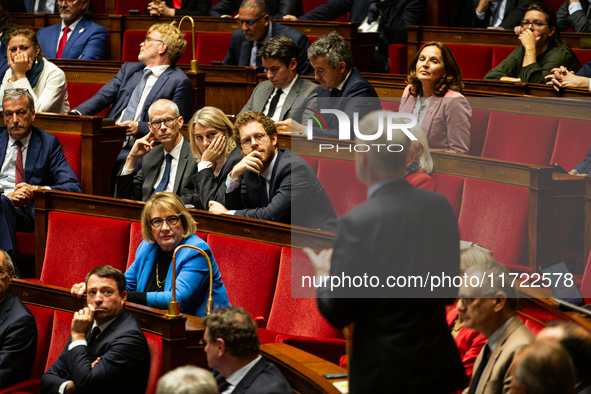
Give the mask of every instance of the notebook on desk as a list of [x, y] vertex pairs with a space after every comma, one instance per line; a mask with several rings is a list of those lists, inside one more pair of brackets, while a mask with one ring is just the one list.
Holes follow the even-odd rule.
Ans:
[[562, 306], [579, 312], [588, 316], [591, 316], [591, 305], [587, 304], [573, 280], [571, 286], [566, 286], [565, 275], [569, 274], [572, 275], [568, 268], [563, 260], [552, 263], [546, 266], [541, 268], [542, 274], [548, 274], [551, 279], [551, 283], [550, 288], [554, 296], [553, 300], [560, 304]]

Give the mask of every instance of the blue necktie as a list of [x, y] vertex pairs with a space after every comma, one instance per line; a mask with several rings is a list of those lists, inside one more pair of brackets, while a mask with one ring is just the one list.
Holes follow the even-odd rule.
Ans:
[[160, 182], [156, 188], [155, 187], [154, 193], [160, 192], [164, 191], [169, 181], [170, 176], [171, 164], [172, 157], [169, 153], [166, 156], [166, 164], [163, 176]]
[[260, 191], [261, 207], [265, 207], [269, 204], [266, 183], [266, 179], [263, 177], [259, 175], [260, 187]]
[[[121, 121], [133, 121], [135, 117], [142, 93], [146, 84], [148, 78], [152, 73], [151, 69], [146, 69], [140, 82], [133, 91], [127, 106], [124, 114], [121, 119]], [[129, 143], [131, 136], [127, 136], [123, 146], [128, 145], [130, 149], [132, 144]]]
[[256, 44], [257, 48], [256, 63], [256, 67], [263, 67], [262, 63], [262, 59], [261, 58], [258, 54], [258, 52], [262, 49], [263, 45], [262, 43], [258, 43]]

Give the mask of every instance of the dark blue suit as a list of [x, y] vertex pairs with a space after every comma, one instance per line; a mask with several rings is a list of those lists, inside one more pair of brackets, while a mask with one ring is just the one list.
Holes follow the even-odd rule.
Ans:
[[[140, 83], [145, 65], [141, 63], [124, 63], [118, 73], [91, 98], [75, 108], [83, 115], [93, 115], [111, 106], [106, 115], [107, 118], [118, 118], [127, 106], [132, 93], [136, 86]], [[168, 99], [176, 103], [179, 108], [180, 115], [187, 120], [192, 116], [193, 106], [193, 98], [191, 82], [182, 70], [174, 66], [169, 66], [162, 74], [155, 83], [145, 101], [138, 127], [137, 139], [144, 136], [149, 132], [147, 123], [149, 119], [148, 109], [152, 103], [160, 99]]]
[[[70, 35], [67, 41], [62, 54], [62, 59], [99, 60], [106, 59], [107, 49], [108, 34], [107, 30], [103, 27], [82, 17]], [[37, 35], [39, 43], [47, 59], [56, 58], [57, 49], [61, 27], [61, 24], [57, 24], [42, 29], [38, 31]]]
[[[362, 75], [357, 68], [354, 67], [340, 92], [338, 97], [331, 98], [331, 90], [319, 88], [318, 93], [318, 112], [323, 108], [337, 109], [346, 113], [350, 119], [352, 127], [355, 112], [358, 113], [358, 119], [360, 120], [367, 114], [373, 111], [382, 109], [377, 93], [373, 87]], [[314, 135], [332, 138], [339, 138], [339, 133], [338, 129], [339, 125], [338, 120], [333, 114], [322, 114], [327, 123], [328, 130], [314, 127]]]
[[577, 173], [582, 174], [591, 174], [591, 149], [590, 149], [585, 159], [584, 159], [573, 168], [577, 170]]
[[[62, 151], [60, 143], [56, 137], [38, 128], [33, 127], [31, 136], [27, 150], [24, 172], [24, 182], [30, 185], [50, 186], [52, 190], [56, 190], [83, 193], [80, 184]], [[0, 245], [6, 252], [13, 252], [15, 245], [16, 230], [34, 232], [34, 201], [29, 202], [26, 206], [16, 210], [14, 205], [8, 197], [2, 195], [2, 206], [0, 210]], [[0, 164], [4, 161], [9, 138], [6, 125], [0, 127]]]
[[27, 380], [30, 376], [32, 370], [35, 357], [37, 338], [37, 328], [35, 320], [32, 314], [18, 298], [9, 290], [4, 300], [0, 304], [0, 389], [4, 389], [9, 386]]
[[[249, 371], [236, 386], [232, 392], [234, 394], [253, 394], [262, 393], [285, 394], [291, 394], [292, 390], [288, 383], [276, 367], [272, 364], [261, 358]], [[221, 379], [221, 374], [215, 379], [219, 382]]]
[[[307, 55], [307, 51], [310, 43], [306, 35], [290, 27], [271, 21], [272, 31], [272, 36], [285, 35], [289, 36], [298, 46], [300, 50], [297, 61], [298, 61], [297, 72], [301, 75], [313, 75], [314, 71], [309, 62]], [[253, 41], [248, 41], [240, 28], [233, 32], [229, 48], [225, 58], [222, 63], [226, 65], [231, 65], [250, 66], [251, 51], [253, 46]]]
[[589, 63], [584, 64], [582, 68], [577, 72], [576, 73], [577, 76], [583, 76], [589, 78], [591, 78], [591, 62], [587, 62]]
[[[299, 16], [302, 14], [302, 7], [301, 0], [267, 0], [268, 11], [271, 19], [282, 19], [284, 15], [289, 14]], [[238, 12], [241, 4], [243, 0], [220, 0], [209, 10], [208, 15], [211, 16], [216, 16], [220, 17], [224, 15], [232, 15]]]
[[[147, 386], [150, 367], [150, 353], [146, 339], [134, 317], [124, 310], [97, 338], [90, 347], [81, 345], [68, 350], [71, 340], [71, 336], [57, 361], [51, 366], [41, 379], [40, 389], [42, 394], [56, 394], [61, 384], [69, 380], [73, 381], [78, 393], [91, 394], [107, 393], [114, 394], [144, 394]], [[90, 364], [100, 357], [99, 361], [93, 368]], [[90, 335], [90, 331], [87, 336], [87, 342]]]

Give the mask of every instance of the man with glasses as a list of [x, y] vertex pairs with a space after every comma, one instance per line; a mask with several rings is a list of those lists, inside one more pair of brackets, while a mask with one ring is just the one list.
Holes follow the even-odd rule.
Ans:
[[460, 315], [464, 321], [464, 326], [482, 333], [488, 340], [475, 362], [470, 386], [465, 390], [463, 394], [497, 394], [506, 393], [510, 390], [511, 382], [511, 367], [515, 357], [522, 349], [533, 342], [534, 336], [524, 324], [516, 315], [518, 298], [516, 287], [513, 283], [513, 278], [506, 267], [494, 261], [474, 265], [467, 269], [459, 291], [459, 300], [457, 306]]
[[87, 20], [84, 16], [88, 10], [90, 0], [57, 0], [60, 16], [62, 20], [61, 24], [52, 25], [38, 31], [37, 35], [39, 43], [46, 58], [93, 60], [101, 60], [106, 59], [107, 49], [108, 33], [105, 28], [93, 22]]
[[473, 0], [474, 7], [474, 11], [472, 27], [496, 29], [513, 29], [520, 25], [521, 19], [525, 13], [526, 8], [536, 0]]
[[[0, 127], [0, 187], [4, 192], [1, 197], [0, 220], [0, 247], [14, 257], [17, 231], [34, 232], [34, 191], [42, 189], [60, 190], [78, 193], [82, 192], [79, 181], [64, 156], [59, 141], [54, 136], [32, 125], [35, 118], [34, 101], [28, 89], [6, 89], [2, 100], [5, 125]], [[20, 270], [15, 269], [17, 278]]]
[[[217, 214], [231, 214], [330, 231], [334, 231], [338, 217], [324, 188], [311, 168], [302, 158], [288, 149], [277, 147], [277, 131], [274, 121], [260, 112], [245, 112], [236, 119], [234, 127], [234, 138], [244, 157], [231, 171], [226, 180], [226, 191], [225, 206], [216, 201], [210, 201], [209, 211]], [[226, 207], [241, 207], [241, 209], [229, 211]]]
[[257, 52], [268, 42], [270, 38], [279, 35], [287, 35], [298, 45], [299, 51], [297, 62], [297, 72], [301, 75], [313, 75], [313, 71], [306, 56], [307, 50], [310, 45], [308, 38], [302, 33], [294, 29], [275, 22], [271, 21], [265, 0], [244, 0], [241, 5], [239, 10], [238, 21], [241, 25], [241, 29], [237, 29], [233, 32], [229, 48], [225, 58], [222, 63], [226, 65], [234, 65], [258, 67], [263, 67], [262, 60]]
[[148, 120], [148, 108], [159, 99], [170, 99], [178, 106], [180, 113], [184, 118], [189, 119], [193, 110], [192, 87], [191, 82], [183, 71], [175, 65], [185, 51], [186, 43], [183, 35], [177, 27], [163, 23], [153, 25], [149, 28], [144, 41], [140, 44], [139, 63], [124, 63], [117, 74], [91, 98], [74, 109], [70, 113], [82, 115], [94, 115], [108, 108], [106, 118], [114, 118], [118, 124], [127, 126], [127, 139], [116, 161], [113, 171], [113, 187], [115, 177], [123, 166], [135, 139], [143, 137], [149, 133]]
[[[150, 130], [149, 134], [135, 142], [126, 160], [124, 167], [117, 177], [117, 185], [114, 197], [147, 201], [153, 193], [165, 191], [177, 194], [186, 202], [190, 201], [195, 188], [191, 178], [197, 172], [197, 165], [191, 153], [190, 141], [182, 136], [180, 129], [183, 123], [183, 118], [179, 113], [177, 105], [171, 100], [161, 99], [151, 105], [149, 109], [150, 122], [148, 123]], [[140, 157], [143, 157], [139, 171], [134, 171]], [[154, 146], [155, 142], [160, 142], [159, 146]]]

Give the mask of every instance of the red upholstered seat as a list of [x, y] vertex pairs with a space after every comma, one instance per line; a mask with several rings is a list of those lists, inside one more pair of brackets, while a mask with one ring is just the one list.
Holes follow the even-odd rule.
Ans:
[[302, 5], [304, 14], [305, 14], [311, 11], [321, 5], [325, 3], [327, 0], [303, 0], [301, 1]]
[[109, 264], [123, 271], [126, 267], [130, 235], [130, 222], [126, 221], [58, 212], [49, 212], [45, 260], [40, 278], [42, 283], [69, 288], [75, 283], [81, 281], [89, 271], [98, 266], [105, 264]]
[[96, 14], [105, 14], [105, 1], [103, 0], [93, 0], [92, 4], [93, 8], [93, 13]]
[[485, 140], [488, 127], [489, 119], [490, 115], [490, 111], [484, 110], [472, 109], [471, 125], [470, 136], [470, 155], [477, 156], [481, 156], [483, 147]]
[[391, 111], [394, 112], [398, 112], [399, 110], [400, 102], [392, 101], [381, 100], [380, 102], [382, 106], [383, 110]]
[[436, 186], [435, 190], [436, 192], [445, 196], [451, 204], [457, 219], [459, 218], [461, 205], [462, 205], [462, 197], [465, 177], [435, 173], [431, 173], [431, 177], [434, 179]]
[[356, 206], [366, 200], [367, 194], [367, 186], [357, 179], [355, 171], [355, 162], [333, 159], [322, 158], [319, 159], [317, 175], [331, 200], [337, 214], [341, 217]]
[[149, 347], [151, 359], [150, 366], [150, 371], [148, 380], [148, 384], [146, 390], [146, 394], [154, 394], [156, 390], [157, 383], [162, 374], [162, 340], [161, 336], [150, 333], [144, 331], [145, 336]]
[[487, 249], [491, 250], [495, 259], [513, 270], [528, 271], [528, 229], [529, 207], [529, 188], [470, 178], [466, 178], [464, 182], [464, 188], [458, 225], [461, 239], [478, 243]]
[[591, 253], [590, 257], [587, 262], [581, 283], [580, 291], [583, 297], [587, 303], [591, 303]]
[[63, 153], [75, 174], [79, 181], [81, 178], [81, 148], [82, 138], [80, 135], [62, 134], [54, 134], [60, 142], [62, 149]]
[[581, 49], [573, 49], [573, 51], [576, 55], [580, 62], [582, 66], [583, 65], [590, 61], [591, 61], [591, 50]]
[[219, 235], [210, 234], [207, 241], [212, 251], [221, 273], [221, 278], [225, 285], [230, 303], [244, 308], [254, 317], [262, 316], [267, 322], [268, 320], [276, 284], [279, 265], [281, 247], [278, 246]]
[[116, 15], [124, 15], [129, 14], [129, 10], [138, 10], [142, 15], [150, 0], [117, 0], [116, 9]]
[[591, 122], [571, 119], [561, 119], [559, 123], [553, 153], [549, 164], [557, 163], [567, 171], [572, 169], [582, 160], [587, 156], [588, 151], [591, 146]]
[[66, 344], [71, 333], [71, 324], [73, 316], [73, 313], [55, 310], [54, 315], [51, 338], [45, 369], [46, 370], [58, 359]]
[[[486, 74], [491, 68], [493, 52], [492, 51], [492, 47], [483, 45], [455, 44], [447, 44], [447, 45], [453, 54], [462, 72], [462, 77], [466, 79], [483, 79]], [[474, 60], [478, 58], [478, 62]]]
[[564, 4], [564, 1], [560, 0], [545, 0], [544, 3], [545, 3], [551, 7], [557, 13], [562, 4]]
[[310, 166], [315, 173], [317, 173], [318, 168], [318, 164], [319, 158], [315, 157], [307, 156], [301, 156]]
[[551, 158], [557, 131], [559, 119], [541, 116], [527, 115], [512, 113], [491, 112], [485, 141], [482, 153], [482, 157], [504, 160], [537, 165], [548, 165]]
[[17, 232], [16, 237], [16, 258], [29, 257], [34, 256], [35, 252], [35, 237], [34, 233]]
[[528, 329], [535, 335], [545, 327], [545, 324], [542, 323], [533, 319], [526, 317], [522, 315], [518, 314], [518, 315]]
[[495, 68], [495, 67], [503, 61], [516, 47], [498, 46], [494, 46], [496, 47], [492, 47], [492, 65], [491, 69]]
[[[129, 30], [124, 32], [122, 55], [122, 60], [125, 62], [138, 62], [138, 57], [140, 49], [140, 45], [145, 39], [147, 31], [135, 31]], [[183, 54], [177, 64], [189, 64], [192, 57], [192, 41], [190, 32], [185, 32], [184, 37], [187, 42], [187, 46]], [[147, 1], [143, 6], [142, 13], [147, 5]]]
[[[96, 94], [103, 86], [102, 84], [84, 84], [74, 83], [68, 82], [67, 86], [68, 98], [71, 108], [75, 108]], [[105, 116], [108, 110], [108, 108], [96, 114], [96, 116]], [[137, 61], [137, 58], [133, 61]]]
[[223, 61], [228, 50], [232, 34], [218, 33], [199, 33], [197, 36], [197, 58], [200, 64], [211, 65], [211, 61]]
[[35, 359], [31, 376], [32, 379], [40, 379], [46, 369], [46, 363], [49, 351], [53, 326], [54, 310], [42, 307], [31, 305], [27, 305], [28, 309], [31, 311], [35, 318], [37, 327], [38, 337]]
[[406, 44], [391, 44], [389, 47], [389, 74], [402, 74], [406, 75], [408, 71], [408, 67], [407, 54], [408, 49]]

